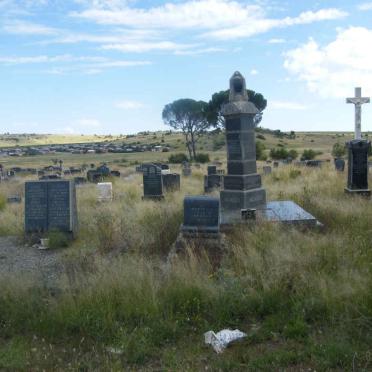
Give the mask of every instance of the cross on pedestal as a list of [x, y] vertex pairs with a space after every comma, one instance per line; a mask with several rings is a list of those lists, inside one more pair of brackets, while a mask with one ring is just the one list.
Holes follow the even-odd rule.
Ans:
[[356, 86], [355, 91], [355, 97], [346, 99], [346, 103], [351, 103], [355, 105], [355, 139], [359, 140], [362, 138], [361, 135], [361, 108], [362, 104], [369, 103], [370, 103], [370, 98], [368, 97], [362, 97], [361, 94], [361, 88]]

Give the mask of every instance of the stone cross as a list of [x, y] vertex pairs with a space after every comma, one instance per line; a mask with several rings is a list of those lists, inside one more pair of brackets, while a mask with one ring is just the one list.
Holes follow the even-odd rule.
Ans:
[[361, 94], [361, 88], [356, 86], [355, 91], [355, 97], [346, 99], [346, 103], [351, 103], [355, 105], [355, 139], [361, 140], [361, 108], [362, 104], [369, 103], [370, 103], [370, 98], [368, 97], [362, 97]]

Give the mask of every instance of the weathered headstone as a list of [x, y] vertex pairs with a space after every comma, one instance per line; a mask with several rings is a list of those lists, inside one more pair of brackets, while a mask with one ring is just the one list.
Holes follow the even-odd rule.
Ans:
[[143, 199], [150, 199], [159, 200], [163, 198], [163, 181], [162, 177], [161, 168], [153, 164], [149, 163], [150, 164], [143, 164], [143, 180], [144, 194]]
[[163, 184], [165, 191], [179, 191], [180, 189], [180, 174], [174, 173], [171, 173], [167, 174], [163, 174], [162, 176], [163, 180]]
[[22, 202], [22, 197], [19, 195], [12, 195], [7, 198], [7, 202], [10, 204], [14, 204], [17, 203], [17, 204]]
[[75, 185], [73, 181], [63, 180], [59, 181], [30, 181], [25, 183], [25, 233], [41, 233], [55, 230], [67, 233], [75, 234], [77, 230], [77, 218], [76, 195]]
[[371, 144], [369, 141], [359, 140], [352, 140], [346, 144], [348, 151], [348, 179], [347, 186], [344, 190], [348, 193], [360, 194], [368, 197], [371, 195], [371, 191], [368, 186], [368, 154]]
[[221, 223], [225, 225], [232, 224], [242, 221], [242, 210], [250, 209], [265, 208], [266, 200], [266, 192], [261, 186], [261, 176], [257, 173], [255, 139], [255, 117], [259, 112], [255, 105], [249, 101], [244, 77], [239, 72], [235, 72], [230, 81], [230, 88], [229, 103], [223, 106], [222, 112], [225, 118], [226, 126], [227, 154], [227, 167], [228, 173], [224, 178], [224, 190], [220, 192], [221, 206]]
[[344, 172], [345, 164], [345, 160], [341, 158], [336, 158], [335, 160], [334, 158], [335, 169], [340, 172]]
[[263, 166], [263, 171], [264, 175], [268, 175], [272, 173], [272, 169], [271, 166]]
[[191, 176], [192, 172], [190, 165], [188, 162], [184, 162], [183, 164], [182, 171], [182, 175], [186, 177]]
[[215, 174], [210, 174], [212, 175], [208, 175], [204, 176], [204, 192], [207, 193], [212, 192], [212, 191], [217, 189], [218, 190], [220, 189], [223, 183], [223, 175]]
[[98, 201], [103, 202], [109, 202], [113, 200], [113, 192], [112, 183], [110, 182], [105, 182], [103, 183], [98, 183], [97, 185], [98, 197]]

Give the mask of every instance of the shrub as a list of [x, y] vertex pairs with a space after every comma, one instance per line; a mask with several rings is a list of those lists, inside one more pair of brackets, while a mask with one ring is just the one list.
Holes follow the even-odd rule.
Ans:
[[204, 153], [200, 153], [196, 155], [194, 159], [196, 161], [194, 162], [201, 163], [206, 163], [210, 162], [209, 154]]
[[284, 159], [288, 158], [289, 154], [288, 150], [286, 148], [282, 147], [283, 148], [275, 148], [270, 150], [270, 157], [273, 159], [277, 160]]
[[178, 153], [170, 155], [168, 159], [169, 163], [178, 164], [189, 161], [188, 160], [188, 158], [186, 154], [182, 153]]
[[64, 248], [69, 246], [70, 239], [69, 238], [66, 234], [59, 231], [50, 231], [48, 235], [49, 241], [49, 248], [54, 249], [60, 248]]
[[304, 160], [312, 160], [316, 157], [317, 153], [312, 149], [305, 149], [303, 152], [301, 159]]
[[265, 146], [261, 141], [257, 141], [256, 144], [256, 159], [259, 160], [266, 160], [267, 158], [267, 154], [266, 156], [264, 149], [265, 151]]
[[345, 155], [346, 151], [345, 145], [342, 144], [338, 142], [334, 144], [332, 150], [332, 155], [337, 158]]
[[298, 157], [298, 153], [295, 149], [291, 149], [290, 151], [289, 149], [289, 157], [293, 158], [291, 159], [296, 159]]
[[257, 137], [257, 139], [266, 140], [265, 136], [261, 134], [258, 134]]

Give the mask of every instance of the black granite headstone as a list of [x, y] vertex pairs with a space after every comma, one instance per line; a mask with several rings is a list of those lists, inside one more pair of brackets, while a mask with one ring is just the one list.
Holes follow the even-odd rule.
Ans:
[[360, 140], [354, 140], [347, 143], [348, 153], [348, 182], [347, 186], [346, 191], [352, 193], [359, 193], [364, 194], [370, 196], [370, 191], [368, 188], [368, 152], [371, 145], [370, 141]]
[[213, 165], [211, 165], [207, 167], [208, 176], [209, 175], [213, 175], [217, 174], [217, 166]]
[[147, 199], [163, 199], [163, 180], [162, 175], [161, 168], [153, 164], [143, 164], [142, 169], [143, 167], [143, 176], [144, 198]]
[[39, 233], [54, 230], [74, 234], [77, 230], [77, 218], [76, 195], [75, 182], [64, 180], [62, 181], [30, 181], [25, 183], [25, 229], [26, 233]]
[[182, 231], [193, 232], [208, 232], [215, 233], [219, 232], [219, 225], [220, 203], [218, 198], [209, 197], [205, 196], [187, 196], [184, 200], [184, 223], [182, 227]]

